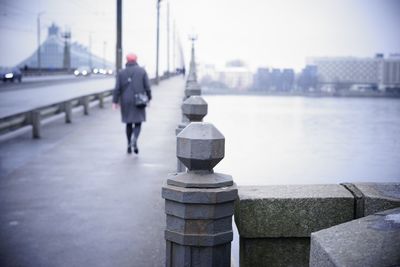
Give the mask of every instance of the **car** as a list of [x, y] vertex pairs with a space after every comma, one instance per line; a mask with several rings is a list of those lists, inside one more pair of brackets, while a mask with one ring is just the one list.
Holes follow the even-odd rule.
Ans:
[[89, 76], [91, 73], [91, 71], [90, 67], [84, 66], [80, 66], [82, 67], [78, 67], [74, 72], [74, 74], [76, 77], [81, 76]]
[[106, 75], [111, 75], [113, 74], [113, 70], [112, 69], [98, 68], [94, 68], [93, 70], [93, 74], [97, 74], [101, 75], [99, 74]]
[[94, 74], [103, 74], [104, 75], [105, 74], [105, 70], [102, 68], [94, 68], [93, 71]]
[[17, 79], [19, 83], [20, 82], [22, 81], [22, 73], [19, 68], [15, 67], [13, 68], [8, 68], [2, 69], [0, 73], [0, 77], [3, 82], [9, 81], [13, 82]]

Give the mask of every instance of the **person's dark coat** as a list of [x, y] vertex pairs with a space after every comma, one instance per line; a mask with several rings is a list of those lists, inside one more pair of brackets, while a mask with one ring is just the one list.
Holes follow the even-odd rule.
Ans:
[[[125, 123], [138, 123], [146, 121], [146, 115], [145, 108], [136, 108], [134, 101], [134, 93], [141, 93], [145, 92], [151, 101], [151, 91], [148, 76], [145, 70], [136, 63], [130, 63], [132, 62], [126, 64], [126, 68], [120, 71], [117, 76], [115, 89], [113, 93], [113, 103], [120, 104], [121, 108], [122, 122]], [[129, 83], [129, 77], [131, 81]]]

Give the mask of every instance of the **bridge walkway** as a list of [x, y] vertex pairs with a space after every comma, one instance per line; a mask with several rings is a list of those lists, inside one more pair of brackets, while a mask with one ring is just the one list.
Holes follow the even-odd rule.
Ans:
[[90, 116], [74, 116], [73, 124], [65, 124], [62, 116], [58, 119], [43, 126], [42, 131], [43, 137], [38, 140], [32, 139], [30, 131], [10, 139], [0, 140], [0, 266], [162, 266], [164, 262], [164, 248], [165, 244], [163, 230], [165, 225], [164, 204], [161, 198], [161, 187], [167, 173], [173, 172], [176, 166], [175, 147], [175, 128], [180, 118], [180, 105], [183, 97], [184, 81], [180, 76], [163, 82], [158, 86], [153, 86], [154, 99], [147, 111], [147, 121], [143, 126], [139, 144], [140, 152], [139, 156], [126, 154], [126, 145], [124, 125], [120, 121], [119, 111], [113, 111], [108, 103], [105, 109], [92, 108]]

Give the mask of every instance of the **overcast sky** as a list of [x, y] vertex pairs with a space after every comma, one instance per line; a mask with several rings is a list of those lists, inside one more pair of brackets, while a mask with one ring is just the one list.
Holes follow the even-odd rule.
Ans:
[[[242, 59], [253, 69], [259, 66], [292, 67], [298, 70], [306, 63], [306, 58], [312, 56], [352, 56], [369, 57], [380, 51], [386, 54], [400, 52], [400, 0], [203, 0], [169, 0], [171, 19], [171, 37], [173, 30], [173, 21], [175, 21], [177, 34], [181, 37], [187, 61], [190, 50], [188, 34], [195, 31], [198, 35], [197, 50], [197, 58], [199, 62], [221, 65], [231, 59]], [[47, 28], [53, 21], [63, 28], [70, 27], [72, 34], [72, 39], [85, 45], [89, 45], [89, 35], [92, 35], [92, 51], [102, 57], [104, 41], [106, 43], [107, 59], [114, 62], [115, 54], [115, 10], [116, 0], [1, 0], [0, 17], [0, 65], [15, 65], [31, 54], [37, 46], [36, 24], [37, 14], [42, 11], [46, 12], [41, 16], [42, 26], [42, 41], [47, 35]], [[138, 54], [140, 63], [153, 73], [155, 62], [156, 13], [156, 0], [124, 1], [123, 2], [123, 53], [132, 51]], [[167, 0], [162, 0], [161, 5], [161, 70], [166, 69], [166, 14]], [[173, 56], [171, 40], [171, 58]]]

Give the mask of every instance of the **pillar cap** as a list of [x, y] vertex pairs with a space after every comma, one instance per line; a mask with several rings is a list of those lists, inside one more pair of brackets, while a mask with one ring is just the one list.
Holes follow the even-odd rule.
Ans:
[[225, 146], [225, 139], [221, 132], [216, 127], [210, 123], [198, 122], [192, 122], [177, 135], [177, 158], [190, 170], [201, 170], [210, 171], [224, 158]]
[[193, 122], [198, 121], [196, 122], [202, 121], [203, 118], [207, 115], [208, 109], [208, 104], [201, 96], [195, 95], [188, 97], [183, 103], [182, 106], [182, 112], [189, 120], [189, 121]]

